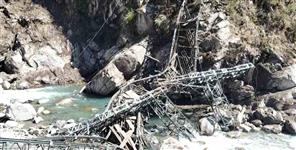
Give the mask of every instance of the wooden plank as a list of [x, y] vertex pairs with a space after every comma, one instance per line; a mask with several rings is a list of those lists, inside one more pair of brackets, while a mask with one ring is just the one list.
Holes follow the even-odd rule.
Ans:
[[[130, 137], [126, 136], [126, 132], [123, 131], [121, 127], [117, 124], [113, 126], [115, 127], [115, 128], [118, 132], [119, 133], [125, 138], [128, 138], [128, 142], [132, 147], [134, 150], [136, 150], [136, 146], [134, 142], [131, 137], [130, 135]], [[134, 131], [131, 130], [132, 134]]]
[[[122, 148], [128, 144], [126, 143], [130, 140], [133, 133], [133, 132], [134, 131], [130, 130], [127, 132], [126, 133], [124, 136], [124, 139], [121, 143], [119, 147]], [[135, 148], [134, 147], [134, 149], [135, 149]]]
[[116, 137], [121, 144], [122, 140], [120, 136], [116, 131], [113, 126], [111, 126], [109, 127], [112, 132]]
[[135, 126], [133, 124], [131, 120], [126, 120], [127, 123], [132, 131], [136, 130], [135, 129]]
[[138, 111], [137, 117], [136, 132], [136, 137], [138, 141], [138, 148], [139, 150], [143, 150], [143, 143], [144, 143], [143, 139], [142, 135], [143, 137], [143, 133], [142, 129], [143, 131], [143, 127], [142, 124], [143, 126], [142, 114], [139, 112]]

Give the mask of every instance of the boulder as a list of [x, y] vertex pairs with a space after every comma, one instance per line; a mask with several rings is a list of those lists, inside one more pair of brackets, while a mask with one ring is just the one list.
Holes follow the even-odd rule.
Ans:
[[264, 125], [262, 128], [262, 130], [268, 133], [271, 133], [278, 134], [282, 132], [282, 126], [280, 125]]
[[95, 76], [86, 86], [84, 92], [94, 94], [102, 95], [106, 95], [110, 94], [115, 91], [117, 87], [124, 84], [126, 81], [123, 75], [114, 64], [110, 64], [107, 66], [97, 74]]
[[263, 121], [256, 119], [258, 120], [252, 120], [251, 123], [257, 127], [261, 127], [263, 123], [261, 122]]
[[280, 124], [284, 121], [283, 118], [282, 114], [280, 112], [274, 111], [270, 111], [266, 114], [266, 118], [265, 116], [262, 121], [263, 121], [263, 124]]
[[19, 123], [15, 121], [8, 120], [5, 124], [5, 127], [10, 128], [14, 128], [19, 126]]
[[249, 85], [244, 85], [244, 83], [243, 81], [235, 80], [236, 81], [231, 81], [227, 84], [226, 93], [230, 101], [235, 104], [246, 105], [252, 104], [251, 103], [255, 96], [255, 91], [253, 87]]
[[212, 120], [208, 118], [203, 118], [199, 120], [200, 132], [200, 134], [204, 135], [209, 136], [213, 135], [215, 131], [215, 122]]
[[11, 85], [8, 81], [4, 81], [2, 84], [3, 89], [5, 90], [9, 90], [11, 86]]
[[257, 119], [262, 121], [264, 125], [271, 124], [279, 124], [283, 122], [283, 117], [281, 113], [276, 111], [271, 108], [262, 108], [255, 110], [255, 112], [253, 114], [253, 119], [255, 120]]
[[296, 135], [296, 122], [295, 121], [291, 121], [289, 120], [285, 122], [283, 128], [283, 132], [287, 134]]
[[122, 85], [134, 75], [139, 68], [142, 63], [143, 63], [148, 44], [146, 38], [139, 43], [135, 44], [129, 48], [124, 49], [122, 52], [114, 56], [110, 63], [108, 64], [94, 76], [92, 80], [87, 84], [85, 90], [84, 88], [84, 92], [89, 93], [101, 95], [108, 95], [115, 91], [118, 87]]
[[272, 72], [269, 68], [262, 64], [260, 64], [256, 66], [256, 71], [254, 71], [255, 80], [254, 83], [259, 90], [272, 91], [281, 91], [290, 89], [296, 86], [296, 64], [290, 65], [292, 66], [285, 67], [278, 71]]
[[6, 59], [5, 59], [3, 67], [5, 72], [9, 73], [10, 74], [19, 73], [19, 72], [21, 68], [24, 63], [21, 55], [19, 52], [12, 52], [14, 53], [10, 53]]
[[8, 116], [12, 119], [18, 121], [25, 121], [33, 119], [37, 114], [35, 109], [34, 108], [31, 104], [23, 104], [19, 103], [15, 103], [11, 105], [10, 105], [7, 110], [7, 116]]
[[267, 100], [266, 105], [268, 107], [274, 108], [274, 109], [279, 111], [282, 110], [283, 110], [284, 106], [284, 100], [282, 99], [271, 98]]

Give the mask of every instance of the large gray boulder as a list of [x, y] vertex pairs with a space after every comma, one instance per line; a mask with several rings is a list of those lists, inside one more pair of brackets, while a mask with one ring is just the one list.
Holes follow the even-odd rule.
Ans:
[[256, 71], [254, 73], [254, 83], [256, 87], [260, 90], [271, 91], [281, 91], [290, 89], [296, 86], [296, 64], [290, 65], [292, 66], [285, 67], [278, 71], [272, 72], [269, 68], [262, 64], [260, 64], [256, 67]]
[[147, 48], [148, 42], [147, 44], [147, 39], [145, 39], [140, 42], [135, 44], [129, 48], [124, 49], [122, 52], [114, 56], [110, 63], [108, 64], [94, 76], [92, 80], [87, 84], [85, 89], [84, 92], [89, 93], [101, 95], [108, 95], [115, 91], [118, 87], [122, 85], [134, 75], [141, 65], [143, 63]]
[[16, 103], [12, 104], [8, 107], [7, 112], [7, 116], [16, 121], [25, 121], [33, 119], [37, 114], [37, 113], [33, 106], [30, 104], [29, 104]]

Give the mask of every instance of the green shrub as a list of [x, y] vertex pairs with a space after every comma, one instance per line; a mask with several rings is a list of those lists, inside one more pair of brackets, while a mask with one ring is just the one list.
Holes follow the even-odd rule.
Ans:
[[161, 14], [157, 16], [154, 21], [156, 28], [160, 29], [161, 31], [165, 33], [169, 33], [169, 29], [170, 23], [169, 19], [163, 14]]
[[132, 8], [128, 8], [126, 13], [123, 17], [123, 21], [124, 25], [128, 25], [129, 24], [134, 20], [135, 16], [136, 15], [134, 10]]

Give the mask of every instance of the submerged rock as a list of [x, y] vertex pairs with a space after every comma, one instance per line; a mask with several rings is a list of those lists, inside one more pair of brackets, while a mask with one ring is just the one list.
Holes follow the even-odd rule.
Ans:
[[55, 104], [58, 106], [62, 106], [69, 105], [73, 103], [73, 100], [71, 98], [68, 98], [61, 100]]
[[48, 110], [43, 110], [42, 113], [44, 115], [49, 115], [51, 112]]

